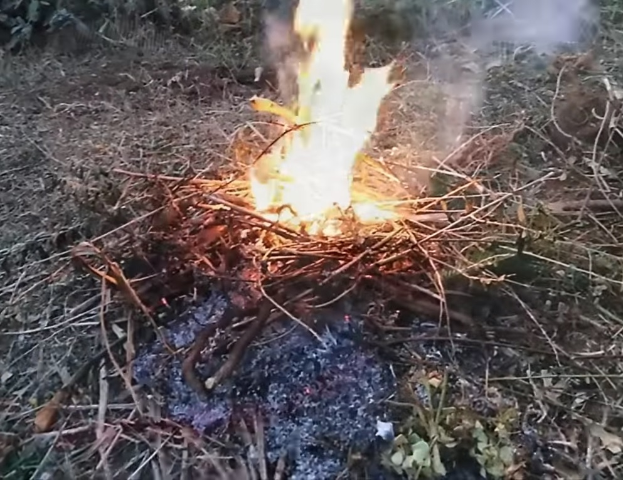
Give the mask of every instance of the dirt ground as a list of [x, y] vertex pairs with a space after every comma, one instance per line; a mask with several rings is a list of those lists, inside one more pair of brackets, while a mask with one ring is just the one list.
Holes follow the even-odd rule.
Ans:
[[[93, 473], [113, 479], [116, 472], [135, 471], [162, 447], [132, 422], [135, 397], [102, 354], [101, 309], [121, 315], [109, 328], [111, 344], [126, 327], [124, 308], [103, 295], [100, 283], [72, 263], [70, 250], [82, 241], [96, 244], [158, 207], [157, 200], [137, 185], [136, 179], [113, 170], [186, 177], [223, 175], [230, 168], [239, 135], [261, 135], [263, 126], [247, 103], [253, 95], [276, 96], [269, 83], [251, 81], [257, 63], [252, 55], [222, 58], [213, 48], [160, 39], [141, 46], [95, 46], [80, 55], [48, 49], [0, 59], [0, 363], [0, 477], [8, 479], [35, 478], [93, 478]], [[431, 179], [431, 171], [443, 168], [435, 160], [446, 156], [454, 174], [477, 179], [495, 192], [517, 192], [504, 218], [489, 227], [488, 241], [473, 246], [467, 257], [474, 263], [454, 266], [449, 282], [455, 281], [457, 271], [488, 294], [475, 299], [471, 316], [517, 299], [502, 323], [484, 321], [473, 335], [476, 342], [500, 342], [521, 357], [533, 338], [551, 349], [520, 366], [512, 375], [484, 381], [488, 392], [515, 403], [523, 419], [536, 414], [540, 438], [552, 453], [551, 470], [537, 478], [621, 478], [623, 474], [622, 345], [623, 307], [621, 303], [623, 255], [621, 133], [620, 46], [614, 37], [604, 36], [593, 50], [539, 62], [529, 55], [504, 65], [488, 68], [485, 101], [465, 134], [466, 146], [453, 155], [438, 145], [445, 124], [454, 112], [439, 117], [438, 86], [427, 75], [420, 56], [402, 51], [408, 80], [388, 103], [370, 155], [383, 156], [410, 188], [433, 195], [445, 188], [443, 174]], [[69, 383], [75, 391], [63, 408], [42, 408]], [[96, 426], [105, 423], [119, 437], [103, 439]], [[180, 445], [194, 442], [182, 426], [175, 435]], [[101, 410], [102, 385], [109, 385], [107, 409]], [[204, 452], [217, 451], [217, 439], [201, 444]], [[111, 448], [106, 461], [101, 462], [101, 441]], [[523, 227], [524, 235], [509, 234], [511, 224]], [[154, 478], [151, 467], [138, 478]], [[520, 478], [519, 467], [506, 478]], [[58, 415], [53, 423], [46, 413]], [[108, 383], [101, 378], [108, 370]]]

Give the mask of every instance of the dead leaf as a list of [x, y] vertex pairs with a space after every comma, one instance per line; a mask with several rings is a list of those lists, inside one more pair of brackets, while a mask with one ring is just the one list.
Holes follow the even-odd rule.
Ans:
[[291, 125], [296, 125], [297, 121], [297, 117], [294, 112], [287, 108], [278, 104], [272, 100], [256, 96], [253, 96], [250, 101], [251, 106], [255, 111], [275, 115], [284, 120]]
[[175, 225], [180, 221], [182, 217], [179, 209], [172, 206], [166, 206], [159, 214], [155, 215], [153, 222], [153, 226], [158, 230], [164, 230], [171, 227]]
[[220, 22], [226, 25], [237, 25], [241, 20], [241, 13], [239, 9], [232, 3], [227, 3], [219, 12], [219, 18]]
[[617, 435], [611, 433], [607, 431], [601, 425], [595, 424], [590, 425], [590, 432], [594, 437], [599, 438], [604, 448], [605, 448], [613, 454], [620, 454], [623, 450], [623, 438]]
[[0, 383], [4, 384], [7, 382], [14, 376], [12, 372], [8, 371], [4, 371], [0, 376]]
[[438, 372], [430, 372], [427, 379], [429, 384], [435, 389], [439, 388], [443, 381], [443, 376]]
[[61, 389], [42, 407], [37, 414], [34, 421], [34, 427], [36, 431], [40, 433], [49, 431], [57, 422], [61, 407], [67, 400], [69, 396], [66, 390]]

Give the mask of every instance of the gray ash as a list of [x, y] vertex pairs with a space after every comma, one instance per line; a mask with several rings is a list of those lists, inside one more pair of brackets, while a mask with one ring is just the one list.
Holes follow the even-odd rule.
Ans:
[[[201, 433], [214, 434], [230, 425], [239, 417], [247, 418], [250, 412], [261, 412], [265, 425], [266, 454], [270, 462], [275, 462], [285, 452], [291, 466], [288, 479], [316, 479], [335, 478], [345, 467], [349, 448], [362, 451], [374, 446], [377, 420], [387, 420], [387, 411], [382, 401], [395, 391], [395, 381], [388, 365], [380, 360], [363, 342], [361, 321], [354, 317], [328, 313], [321, 319], [324, 326], [319, 332], [322, 342], [291, 321], [273, 325], [256, 344], [251, 347], [232, 377], [218, 387], [204, 401], [182, 379], [181, 358], [173, 358], [158, 341], [142, 350], [134, 363], [134, 375], [137, 382], [162, 396], [165, 409], [172, 420], [191, 426]], [[223, 296], [215, 295], [173, 323], [164, 336], [177, 348], [189, 346], [202, 328], [222, 315], [227, 303]], [[214, 370], [201, 362], [196, 369], [206, 379]], [[219, 366], [224, 359], [217, 357], [211, 361]], [[375, 478], [392, 478], [389, 473]]]

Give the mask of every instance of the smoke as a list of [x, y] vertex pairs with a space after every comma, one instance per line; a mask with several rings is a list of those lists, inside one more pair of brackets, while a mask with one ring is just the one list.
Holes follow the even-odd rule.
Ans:
[[456, 34], [448, 43], [448, 31], [461, 31], [460, 27], [442, 16], [435, 26], [435, 31], [440, 32], [439, 24], [443, 25], [442, 35], [446, 38], [437, 49], [438, 56], [432, 62], [435, 77], [440, 83], [447, 99], [446, 108], [441, 123], [444, 127], [440, 133], [440, 138], [444, 147], [449, 151], [453, 150], [461, 141], [467, 123], [482, 105], [488, 67], [501, 65], [513, 59], [513, 53], [522, 48], [538, 55], [553, 55], [562, 48], [569, 50], [577, 48], [589, 38], [591, 27], [595, 25], [598, 18], [598, 10], [590, 0], [493, 0], [493, 7], [486, 11], [472, 12], [471, 26], [461, 34]]
[[502, 42], [510, 44], [529, 44], [541, 54], [550, 54], [563, 44], [573, 44], [581, 41], [587, 26], [595, 21], [597, 14], [597, 8], [588, 0], [518, 0], [510, 1], [498, 0], [496, 8], [491, 11], [488, 16], [475, 23], [471, 33], [472, 41], [483, 46], [497, 42]]
[[283, 12], [276, 11], [265, 14], [264, 22], [265, 44], [266, 56], [271, 67], [275, 74], [278, 88], [282, 100], [289, 104], [292, 102], [296, 94], [295, 90], [298, 65], [302, 55], [300, 43], [293, 29], [292, 20], [292, 15], [287, 15]]

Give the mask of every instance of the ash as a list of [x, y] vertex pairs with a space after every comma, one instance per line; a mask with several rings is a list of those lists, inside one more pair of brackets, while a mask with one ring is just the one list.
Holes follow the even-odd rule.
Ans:
[[[370, 451], [380, 439], [375, 438], [377, 420], [388, 421], [388, 413], [382, 401], [395, 391], [395, 380], [388, 365], [380, 360], [371, 349], [364, 346], [361, 321], [356, 317], [327, 313], [320, 320], [323, 326], [317, 328], [321, 341], [293, 322], [285, 322], [271, 326], [260, 340], [251, 346], [232, 378], [218, 387], [204, 401], [182, 379], [181, 358], [172, 357], [158, 341], [140, 351], [134, 366], [134, 377], [137, 382], [162, 398], [163, 405], [170, 419], [194, 427], [199, 433], [212, 434], [222, 432], [241, 418], [252, 428], [254, 411], [260, 412], [265, 425], [265, 454], [273, 465], [284, 454], [288, 455], [288, 479], [333, 479], [346, 468], [348, 451]], [[216, 294], [174, 322], [163, 335], [176, 349], [190, 346], [198, 333], [209, 323], [217, 320], [227, 306], [225, 298]], [[196, 370], [203, 378], [208, 378], [225, 359], [216, 355], [209, 367], [201, 361]], [[389, 472], [382, 472], [372, 478], [394, 478]]]

